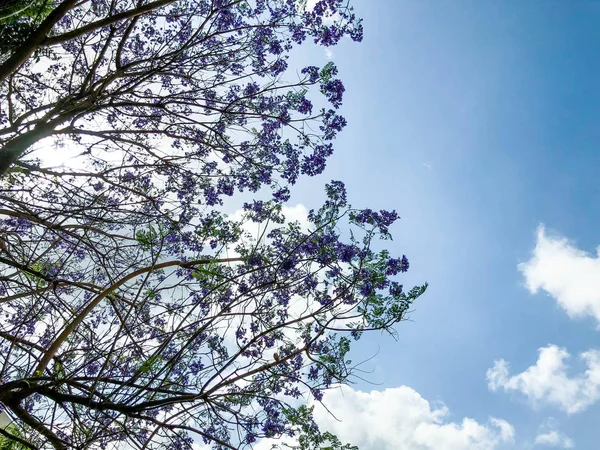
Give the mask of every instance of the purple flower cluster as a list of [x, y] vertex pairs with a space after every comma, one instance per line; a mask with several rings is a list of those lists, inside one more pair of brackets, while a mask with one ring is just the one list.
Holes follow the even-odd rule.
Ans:
[[395, 211], [391, 211], [381, 210], [377, 212], [370, 209], [364, 209], [353, 215], [352, 218], [355, 223], [367, 224], [376, 226], [382, 234], [387, 234], [390, 227], [399, 217]]

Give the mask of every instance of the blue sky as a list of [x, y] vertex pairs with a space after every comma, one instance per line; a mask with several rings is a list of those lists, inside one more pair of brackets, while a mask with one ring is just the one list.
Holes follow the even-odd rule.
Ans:
[[[493, 434], [445, 446], [452, 449], [559, 448], [595, 449], [600, 438], [598, 386], [594, 363], [577, 358], [581, 352], [598, 349], [600, 290], [600, 263], [594, 260], [600, 240], [600, 180], [597, 173], [600, 166], [600, 3], [591, 1], [354, 0], [354, 4], [365, 25], [365, 41], [360, 44], [346, 42], [332, 51], [347, 89], [344, 112], [350, 124], [337, 142], [336, 151], [319, 183], [312, 179], [299, 184], [292, 199], [310, 205], [326, 179], [344, 179], [353, 205], [395, 209], [402, 215], [390, 250], [407, 255], [412, 264], [405, 285], [429, 281], [430, 291], [416, 303], [412, 321], [398, 325], [399, 341], [373, 335], [356, 346], [355, 359], [377, 355], [366, 367], [375, 370], [365, 378], [376, 384], [360, 382], [349, 393], [387, 390], [387, 399], [374, 400], [375, 410], [387, 409], [390, 402], [407, 400], [398, 389], [404, 385], [428, 401], [433, 412], [443, 401], [449, 413], [429, 420], [439, 428], [447, 425], [467, 434], [462, 420], [468, 416]], [[412, 436], [405, 441], [362, 439], [361, 450], [396, 448], [423, 449], [447, 447]], [[502, 419], [513, 427], [515, 435], [502, 434], [489, 417]], [[337, 432], [353, 437], [352, 418], [346, 418], [347, 426], [334, 423]], [[510, 365], [510, 373], [500, 376], [494, 362], [503, 359]], [[485, 374], [494, 367], [497, 382], [494, 390]], [[322, 49], [313, 49], [305, 57], [326, 59]], [[399, 429], [409, 424], [401, 416], [389, 426]], [[538, 225], [545, 224], [545, 237], [537, 238]], [[540, 348], [546, 348], [544, 361], [537, 365]], [[560, 348], [572, 356], [561, 360]]]

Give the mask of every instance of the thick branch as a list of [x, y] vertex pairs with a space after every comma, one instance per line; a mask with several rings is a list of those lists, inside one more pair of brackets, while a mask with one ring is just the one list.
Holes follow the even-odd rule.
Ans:
[[[78, 0], [64, 0], [60, 5], [55, 8], [21, 46], [17, 48], [9, 59], [0, 65], [0, 82], [2, 82], [22, 65], [34, 52], [44, 40], [57, 22], [76, 4]], [[0, 171], [0, 175], [4, 172]]]
[[49, 122], [45, 123], [41, 123], [31, 130], [8, 141], [0, 150], [0, 178], [6, 173], [10, 166], [18, 160], [28, 148], [40, 140], [51, 135], [54, 129], [57, 124], [53, 122]]
[[58, 44], [81, 36], [85, 34], [125, 19], [135, 17], [153, 10], [167, 5], [174, 2], [176, 0], [158, 0], [135, 9], [116, 14], [94, 22], [82, 27], [60, 35], [46, 38], [41, 43], [42, 46], [49, 46]]
[[126, 415], [143, 412], [147, 410], [158, 408], [166, 405], [191, 402], [203, 399], [206, 400], [206, 396], [202, 394], [191, 394], [175, 396], [174, 397], [148, 401], [133, 405], [128, 405], [124, 403], [116, 403], [108, 401], [96, 401], [89, 398], [67, 393], [62, 393], [50, 388], [43, 387], [35, 388], [35, 392], [39, 393], [59, 403], [64, 403], [79, 404], [95, 410], [104, 411], [110, 410], [119, 412]]

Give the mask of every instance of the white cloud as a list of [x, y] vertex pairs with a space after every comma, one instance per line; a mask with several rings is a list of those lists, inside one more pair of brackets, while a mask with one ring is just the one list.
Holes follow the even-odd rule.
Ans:
[[572, 440], [563, 434], [555, 430], [553, 430], [546, 433], [538, 434], [535, 439], [535, 443], [539, 445], [543, 445], [553, 447], [558, 447], [567, 449], [574, 448], [574, 444]]
[[544, 446], [564, 448], [565, 449], [570, 449], [575, 447], [573, 440], [561, 432], [557, 429], [558, 423], [553, 417], [548, 417], [540, 427], [539, 431], [535, 439], [535, 444]]
[[211, 447], [208, 445], [197, 443], [193, 443], [192, 445], [192, 449], [195, 450], [211, 450]]
[[287, 221], [293, 222], [298, 221], [300, 225], [303, 230], [307, 230], [309, 228], [308, 213], [308, 209], [302, 204], [298, 204], [292, 207], [283, 205], [282, 209], [282, 213], [286, 218]]
[[600, 323], [600, 246], [595, 257], [579, 249], [571, 242], [567, 238], [546, 236], [544, 225], [539, 225], [537, 232], [537, 241], [531, 258], [526, 262], [518, 265], [518, 269], [523, 273], [528, 290], [533, 294], [537, 293], [540, 289], [550, 294], [567, 313], [572, 318], [587, 316], [593, 316]]
[[501, 389], [507, 392], [519, 392], [523, 394], [535, 405], [545, 403], [556, 406], [570, 414], [582, 411], [600, 399], [600, 350], [590, 350], [582, 353], [578, 356], [586, 364], [586, 370], [579, 374], [571, 376], [567, 373], [568, 366], [565, 362], [570, 356], [566, 349], [552, 345], [539, 349], [539, 356], [535, 365], [531, 366], [521, 373], [510, 376], [508, 364], [504, 359], [494, 361], [494, 366], [487, 371], [488, 388], [494, 391]]
[[379, 391], [363, 392], [345, 386], [326, 393], [324, 402], [335, 418], [319, 405], [315, 408], [315, 418], [320, 427], [335, 434], [344, 442], [349, 442], [363, 450], [493, 450], [503, 443], [511, 443], [514, 438], [514, 429], [508, 422], [492, 417], [486, 425], [469, 418], [465, 418], [459, 422], [452, 422], [447, 420], [450, 411], [444, 406], [434, 407], [417, 392], [406, 386]]

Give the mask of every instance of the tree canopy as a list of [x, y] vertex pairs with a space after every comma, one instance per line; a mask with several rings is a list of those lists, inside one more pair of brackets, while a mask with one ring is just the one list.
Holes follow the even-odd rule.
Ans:
[[[287, 221], [284, 206], [298, 177], [321, 174], [333, 149], [332, 141], [347, 123], [339, 113], [344, 90], [335, 65], [292, 67], [289, 52], [306, 41], [330, 47], [346, 37], [360, 42], [363, 27], [346, 0], [321, 0], [312, 5], [296, 0], [67, 0], [51, 2], [13, 2], [28, 30], [3, 50], [0, 78], [0, 405], [15, 422], [0, 432], [4, 439], [24, 448], [85, 449], [107, 448], [186, 449], [197, 439], [217, 449], [244, 449], [263, 438], [295, 437], [281, 443], [301, 450], [353, 448], [315, 425], [309, 402], [322, 400], [325, 389], [348, 380], [354, 367], [348, 356], [351, 341], [372, 330], [392, 330], [427, 286], [405, 290], [395, 276], [409, 269], [407, 257], [375, 249], [374, 239], [391, 239], [389, 228], [398, 218], [396, 212], [352, 208], [342, 181], [327, 183], [325, 203], [301, 221]], [[225, 215], [226, 200], [235, 195], [250, 196], [239, 215]]]

